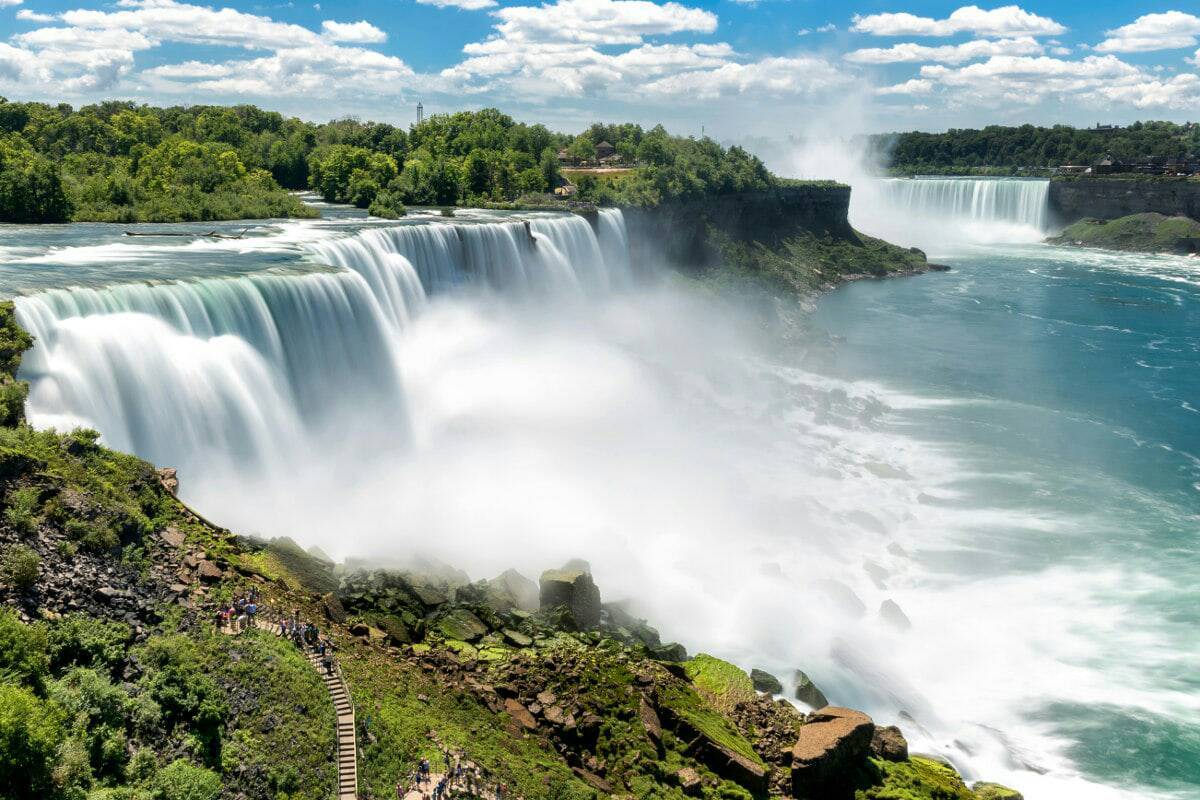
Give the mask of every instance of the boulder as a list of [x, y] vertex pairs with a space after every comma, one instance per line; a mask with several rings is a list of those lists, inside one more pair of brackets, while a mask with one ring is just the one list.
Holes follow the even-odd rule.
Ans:
[[999, 784], [988, 782], [976, 782], [972, 788], [979, 800], [1023, 800], [1023, 795], [1015, 790], [1009, 788]]
[[692, 755], [699, 761], [715, 773], [738, 784], [756, 795], [766, 794], [768, 787], [768, 776], [765, 766], [734, 750], [706, 736], [703, 735], [692, 744]]
[[174, 549], [178, 549], [182, 548], [185, 542], [185, 534], [174, 527], [170, 526], [160, 532], [159, 536], [162, 541]]
[[871, 719], [864, 713], [850, 709], [828, 706], [809, 716], [805, 724], [800, 727], [798, 740], [792, 751], [791, 767], [792, 795], [799, 800], [851, 800], [854, 796], [854, 775], [866, 762], [875, 727]]
[[702, 785], [700, 774], [693, 768], [687, 767], [679, 770], [675, 774], [675, 779], [684, 794], [691, 796], [700, 796]]
[[669, 643], [649, 649], [652, 657], [660, 661], [676, 663], [686, 660], [687, 656], [686, 648], [682, 644], [676, 643]]
[[517, 571], [510, 569], [486, 582], [486, 602], [494, 610], [501, 613], [517, 609], [528, 611], [536, 611], [539, 607], [539, 592], [537, 584]]
[[660, 748], [662, 739], [662, 725], [659, 717], [657, 713], [643, 696], [639, 703], [639, 717], [649, 738], [656, 748]]
[[576, 627], [582, 630], [592, 629], [599, 625], [601, 608], [600, 593], [589, 573], [581, 570], [548, 570], [540, 577], [540, 610], [545, 611], [562, 608], [567, 610]]
[[751, 670], [750, 676], [755, 689], [761, 692], [765, 692], [771, 694], [781, 694], [783, 691], [783, 687], [780, 681], [773, 675], [763, 670], [755, 668]]
[[222, 570], [213, 563], [205, 559], [198, 559], [196, 568], [197, 576], [201, 581], [210, 583], [215, 582], [221, 579], [223, 575]]
[[527, 731], [535, 731], [537, 728], [537, 722], [527, 708], [518, 701], [510, 698], [505, 700], [504, 705], [505, 712], [516, 722]]
[[872, 756], [894, 762], [900, 762], [908, 759], [908, 743], [897, 726], [887, 726], [885, 727], [876, 727], [871, 741], [870, 750]]
[[897, 603], [890, 599], [886, 599], [880, 606], [879, 613], [881, 619], [896, 629], [904, 631], [912, 628], [912, 623]]
[[411, 644], [414, 640], [413, 634], [403, 622], [403, 621], [393, 616], [379, 617], [375, 621], [379, 628], [385, 633], [389, 644], [395, 646], [406, 644]]
[[158, 476], [161, 484], [169, 493], [173, 495], [177, 494], [179, 485], [176, 468], [165, 467], [158, 470]]
[[822, 709], [830, 703], [824, 694], [802, 670], [796, 670], [794, 674], [795, 689], [794, 697], [814, 709]]
[[532, 638], [518, 631], [510, 629], [503, 629], [503, 636], [505, 641], [514, 646], [523, 648], [529, 647], [534, 643]]
[[322, 598], [322, 604], [325, 616], [330, 621], [340, 624], [345, 622], [347, 618], [347, 612], [338, 598], [332, 593], [327, 593]]
[[867, 607], [853, 590], [845, 584], [831, 579], [817, 581], [817, 585], [822, 591], [834, 604], [838, 608], [849, 617], [860, 618], [866, 613]]
[[489, 629], [475, 614], [466, 609], [459, 608], [452, 611], [440, 619], [436, 624], [436, 629], [447, 639], [468, 642], [473, 642], [478, 640], [488, 633]]

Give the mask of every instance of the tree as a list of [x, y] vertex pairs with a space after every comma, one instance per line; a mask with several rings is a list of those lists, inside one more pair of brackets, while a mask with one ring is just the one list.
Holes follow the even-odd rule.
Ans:
[[192, 764], [180, 758], [159, 771], [154, 782], [157, 800], [215, 800], [221, 789], [221, 779], [212, 771]]
[[65, 713], [54, 703], [42, 700], [27, 688], [0, 683], [0, 786], [5, 787], [6, 796], [19, 800], [40, 800], [53, 794], [52, 772], [59, 748], [65, 737], [64, 721]]

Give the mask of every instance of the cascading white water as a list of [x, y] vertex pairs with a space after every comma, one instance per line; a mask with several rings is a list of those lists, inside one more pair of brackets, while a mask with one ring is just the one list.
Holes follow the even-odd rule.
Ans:
[[244, 476], [283, 468], [315, 453], [330, 453], [356, 440], [355, 425], [371, 428], [374, 441], [386, 448], [406, 446], [408, 420], [397, 346], [401, 333], [428, 303], [427, 295], [470, 283], [510, 292], [600, 290], [626, 282], [630, 276], [623, 222], [618, 211], [605, 211], [600, 218], [599, 236], [581, 216], [544, 217], [532, 221], [401, 224], [304, 242], [308, 259], [337, 271], [282, 275], [266, 274], [158, 284], [125, 284], [102, 288], [58, 289], [17, 299], [17, 317], [38, 342], [24, 360], [21, 376], [31, 382], [28, 416], [39, 427], [96, 427], [111, 445], [194, 474], [218, 471]]
[[900, 243], [917, 245], [935, 252], [949, 244], [1039, 241], [1047, 235], [1049, 182], [1044, 180], [974, 178], [929, 178], [867, 179], [855, 182], [852, 197], [851, 222], [862, 230]]

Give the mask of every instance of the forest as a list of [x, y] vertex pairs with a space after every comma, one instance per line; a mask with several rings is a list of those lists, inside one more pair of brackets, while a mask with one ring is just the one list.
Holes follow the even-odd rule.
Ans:
[[517, 122], [494, 108], [433, 115], [410, 128], [346, 118], [318, 125], [252, 106], [195, 106], [162, 108], [116, 101], [81, 107], [0, 100], [0, 222], [164, 222], [312, 216], [316, 213], [293, 194], [298, 190], [313, 189], [329, 202], [349, 203], [382, 217], [401, 217], [407, 205], [437, 206], [511, 204], [541, 194], [541, 201], [562, 182], [557, 155], [563, 147], [578, 158], [588, 158], [602, 140], [612, 143], [632, 169], [610, 179], [580, 181], [577, 198], [594, 202], [653, 205], [665, 200], [764, 188], [776, 182], [760, 160], [739, 148], [724, 148], [712, 140], [671, 136], [659, 125], [647, 131], [638, 125], [594, 125], [575, 136]]
[[1078, 128], [1062, 125], [1050, 127], [1022, 126], [990, 126], [980, 129], [951, 129], [943, 133], [909, 132], [872, 136], [867, 144], [877, 161], [896, 174], [947, 173], [973, 174], [978, 173], [1012, 174], [1019, 171], [1040, 170], [1065, 165], [1092, 165], [1108, 154], [1122, 161], [1133, 161], [1156, 157], [1181, 157], [1200, 154], [1200, 124], [1148, 121], [1117, 128]]

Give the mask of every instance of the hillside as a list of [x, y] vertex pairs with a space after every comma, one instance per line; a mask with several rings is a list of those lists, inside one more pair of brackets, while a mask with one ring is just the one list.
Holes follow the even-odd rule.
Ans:
[[1148, 212], [1130, 215], [1111, 220], [1085, 219], [1071, 225], [1048, 241], [1057, 244], [1152, 253], [1194, 254], [1200, 250], [1200, 222], [1185, 216], [1166, 216], [1162, 214]]
[[[653, 627], [603, 599], [584, 562], [544, 573], [537, 584], [512, 572], [474, 583], [449, 566], [433, 565], [387, 571], [335, 564], [286, 540], [256, 542], [210, 525], [175, 499], [176, 475], [98, 445], [92, 432], [36, 432], [14, 417], [0, 431], [0, 564], [2, 568], [0, 627], [0, 781], [15, 798], [202, 800], [210, 798], [327, 798], [335, 785], [334, 709], [317, 673], [294, 644], [258, 627], [233, 636], [217, 628], [215, 613], [236, 597], [254, 596], [261, 618], [293, 618], [314, 623], [330, 643], [354, 702], [359, 796], [390, 798], [422, 759], [469, 764], [475, 785], [457, 796], [503, 796], [532, 798], [837, 797], [922, 799], [1018, 797], [995, 788], [968, 789], [947, 766], [908, 755], [901, 733], [850, 710], [829, 708], [811, 716], [765, 693], [737, 666], [660, 641]], [[16, 328], [9, 304], [0, 306], [3, 385], [8, 386], [28, 340]]]

